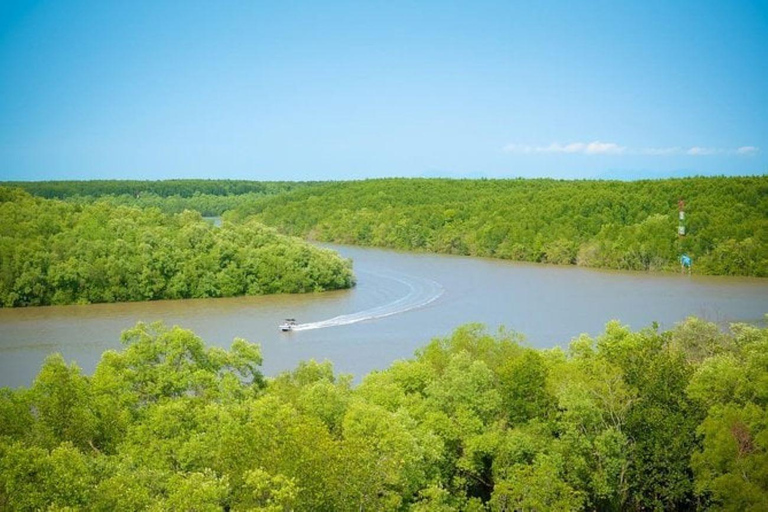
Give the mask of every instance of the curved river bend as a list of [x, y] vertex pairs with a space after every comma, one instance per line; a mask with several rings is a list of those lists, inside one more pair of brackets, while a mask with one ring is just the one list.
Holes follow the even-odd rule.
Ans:
[[[459, 325], [481, 321], [494, 331], [500, 324], [525, 334], [530, 345], [538, 347], [566, 346], [570, 339], [582, 333], [599, 334], [608, 320], [617, 319], [637, 330], [655, 322], [667, 329], [691, 314], [723, 324], [736, 321], [764, 324], [768, 306], [768, 280], [603, 271], [580, 268], [515, 263], [498, 260], [403, 252], [332, 245], [333, 249], [354, 260], [358, 284], [354, 289], [316, 294], [45, 307], [0, 310], [0, 386], [30, 385], [47, 353], [61, 352], [67, 360], [74, 360], [89, 374], [104, 350], [120, 348], [120, 332], [140, 321], [160, 320], [194, 330], [206, 343], [227, 347], [235, 336], [262, 344], [265, 374], [270, 375], [295, 367], [299, 361], [311, 358], [332, 360], [337, 371], [352, 373], [358, 378], [371, 370], [387, 367], [394, 359], [407, 358], [434, 337], [447, 335]], [[296, 318], [300, 325], [296, 331], [282, 334], [277, 327], [285, 317]]]

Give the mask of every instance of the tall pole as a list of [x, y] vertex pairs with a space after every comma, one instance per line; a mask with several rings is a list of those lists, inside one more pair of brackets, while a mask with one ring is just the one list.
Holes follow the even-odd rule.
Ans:
[[[685, 213], [684, 208], [685, 204], [682, 198], [678, 200], [678, 246], [681, 253], [683, 248], [682, 240], [686, 233], [685, 220]], [[680, 257], [681, 268], [681, 272], [685, 273], [687, 269], [689, 275], [691, 272], [692, 260], [686, 253], [682, 253]]]
[[685, 216], [684, 207], [685, 205], [682, 197], [678, 202], [679, 217], [678, 230], [678, 236], [681, 237], [685, 236]]

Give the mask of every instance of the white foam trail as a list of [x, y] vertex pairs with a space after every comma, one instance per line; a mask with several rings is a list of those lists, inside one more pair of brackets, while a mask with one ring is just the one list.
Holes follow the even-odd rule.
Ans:
[[394, 280], [407, 286], [410, 290], [406, 295], [390, 303], [354, 313], [334, 317], [326, 320], [296, 325], [293, 330], [297, 331], [317, 329], [347, 325], [364, 321], [382, 318], [424, 307], [438, 299], [442, 295], [443, 289], [441, 285], [433, 281], [415, 276], [403, 274], [392, 275], [376, 274], [382, 277]]

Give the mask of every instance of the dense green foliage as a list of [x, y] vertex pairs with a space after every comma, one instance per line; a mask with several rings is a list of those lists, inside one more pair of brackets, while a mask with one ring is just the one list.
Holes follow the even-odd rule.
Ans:
[[268, 381], [259, 374], [259, 348], [237, 338], [229, 351], [207, 347], [191, 331], [140, 324], [123, 334], [124, 350], [106, 352], [92, 377], [55, 355], [48, 358], [30, 389], [0, 390], [0, 509], [27, 510], [74, 508], [88, 510], [403, 510], [426, 511], [473, 510], [765, 510], [768, 505], [768, 330], [735, 324], [727, 335], [704, 321], [690, 319], [669, 332], [631, 331], [613, 321], [597, 339], [581, 336], [568, 349], [534, 350], [521, 344], [519, 335], [504, 331], [491, 336], [478, 326], [464, 326], [447, 338], [433, 340], [411, 360], [395, 362], [389, 369], [369, 374], [354, 388], [349, 377], [334, 375], [330, 363], [307, 362]]
[[50, 199], [55, 198], [85, 204], [100, 200], [122, 205], [159, 208], [166, 213], [180, 213], [186, 209], [199, 211], [203, 216], [217, 216], [228, 210], [250, 203], [260, 197], [277, 194], [310, 185], [310, 182], [265, 182], [238, 180], [215, 180], [185, 179], [181, 180], [147, 181], [125, 180], [57, 181], [27, 182], [0, 182], [0, 186], [8, 186], [21, 188], [33, 195]]
[[314, 247], [298, 239], [284, 236], [255, 222], [235, 225], [226, 223], [218, 229], [202, 219], [199, 213], [190, 211], [169, 215], [152, 208], [141, 209], [100, 202], [85, 205], [35, 198], [20, 190], [0, 187], [0, 305], [15, 306], [229, 296], [287, 292], [305, 292], [348, 287], [354, 284], [350, 262], [342, 259], [334, 252]]
[[233, 180], [179, 179], [177, 180], [142, 181], [136, 180], [111, 180], [14, 182], [0, 182], [0, 186], [7, 186], [21, 188], [33, 195], [50, 199], [55, 198], [61, 199], [74, 196], [87, 196], [96, 197], [108, 195], [140, 195], [148, 193], [163, 197], [179, 196], [184, 197], [192, 197], [198, 194], [221, 196], [250, 194], [272, 195], [308, 185], [311, 182], [273, 182]]
[[143, 193], [137, 196], [127, 194], [117, 195], [91, 196], [72, 196], [65, 199], [65, 201], [84, 205], [99, 201], [114, 205], [133, 206], [143, 208], [156, 208], [167, 214], [180, 213], [186, 210], [194, 210], [207, 217], [216, 217], [227, 211], [245, 207], [263, 196], [263, 194], [249, 193], [238, 195], [226, 195], [196, 194], [189, 197], [174, 195], [165, 197], [152, 193]]
[[[768, 176], [671, 179], [654, 181], [620, 182], [607, 181], [499, 180], [390, 179], [322, 184], [262, 199], [229, 215], [233, 220], [255, 214], [262, 221], [286, 232], [325, 241], [530, 261], [637, 270], [679, 269], [679, 256], [687, 252], [693, 259], [695, 272], [712, 274], [768, 276]], [[679, 198], [685, 199], [687, 235], [679, 239], [677, 232]]]

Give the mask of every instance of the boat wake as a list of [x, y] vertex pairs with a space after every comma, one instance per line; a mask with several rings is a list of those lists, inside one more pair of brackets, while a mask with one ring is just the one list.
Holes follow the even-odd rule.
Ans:
[[387, 273], [376, 273], [375, 275], [398, 282], [407, 286], [409, 291], [406, 295], [392, 302], [379, 306], [354, 313], [338, 316], [325, 320], [315, 322], [299, 324], [293, 327], [292, 331], [302, 331], [347, 325], [391, 316], [424, 307], [438, 299], [443, 294], [443, 287], [434, 281], [410, 275], [389, 272]]

